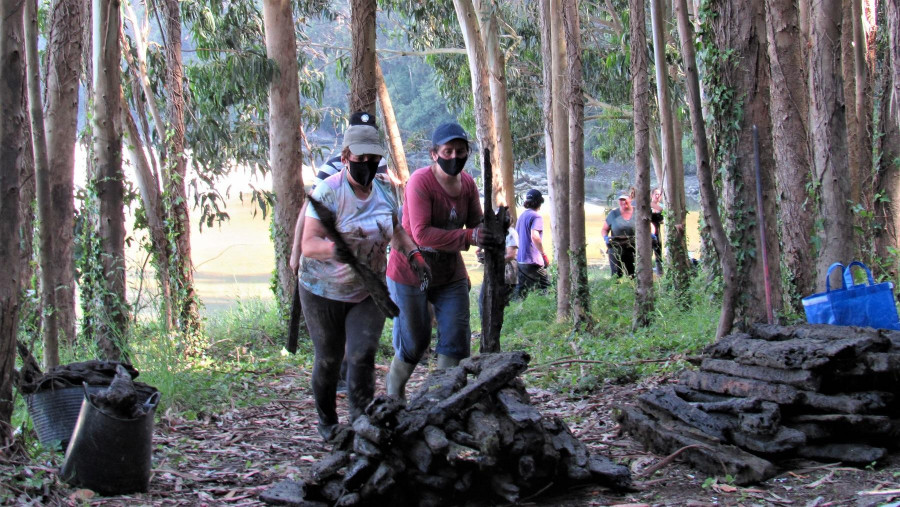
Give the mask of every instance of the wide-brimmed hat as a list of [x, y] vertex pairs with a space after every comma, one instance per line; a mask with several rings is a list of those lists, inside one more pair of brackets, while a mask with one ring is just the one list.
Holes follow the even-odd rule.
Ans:
[[369, 154], [383, 156], [384, 158], [385, 152], [383, 148], [376, 128], [368, 125], [352, 125], [345, 130], [344, 134], [342, 148], [349, 148], [352, 154], [357, 156]]
[[447, 143], [452, 140], [459, 139], [468, 142], [468, 137], [464, 129], [459, 124], [450, 122], [439, 125], [435, 130], [432, 137], [432, 144], [435, 146], [439, 146]]

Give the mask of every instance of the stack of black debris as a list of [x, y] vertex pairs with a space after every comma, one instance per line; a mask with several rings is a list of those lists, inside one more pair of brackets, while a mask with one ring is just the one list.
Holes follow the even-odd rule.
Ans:
[[591, 455], [585, 445], [574, 436], [563, 421], [555, 417], [545, 418], [531, 405], [524, 384], [517, 376], [527, 368], [529, 357], [523, 351], [482, 355], [464, 360], [460, 366], [433, 373], [410, 399], [408, 406], [391, 397], [378, 396], [362, 416], [335, 437], [333, 452], [313, 465], [303, 481], [284, 481], [267, 490], [261, 498], [268, 503], [299, 505], [454, 505], [470, 500], [485, 501], [492, 498], [513, 503], [548, 489], [580, 483], [597, 483], [618, 489], [629, 489], [631, 485], [629, 469], [601, 456]]
[[733, 334], [708, 347], [698, 362], [699, 369], [683, 372], [676, 385], [662, 387], [638, 397], [635, 404], [620, 406], [619, 419], [623, 427], [653, 451], [665, 455], [684, 448], [680, 456], [697, 469], [716, 475], [732, 474], [737, 484], [751, 484], [777, 475], [779, 462], [796, 457], [866, 466], [881, 459], [898, 444], [900, 406], [894, 394], [900, 387], [900, 332], [862, 328], [824, 325], [777, 326], [754, 325], [750, 332]]

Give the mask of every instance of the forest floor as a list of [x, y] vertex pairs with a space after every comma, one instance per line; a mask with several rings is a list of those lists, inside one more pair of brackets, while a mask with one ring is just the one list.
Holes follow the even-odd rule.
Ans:
[[[41, 487], [16, 492], [16, 504], [49, 505], [210, 505], [251, 506], [264, 505], [258, 498], [268, 487], [283, 480], [301, 478], [308, 466], [330, 450], [318, 437], [315, 427], [316, 416], [309, 387], [309, 373], [299, 368], [271, 377], [260, 371], [259, 386], [244, 385], [248, 397], [263, 387], [273, 397], [265, 404], [242, 408], [224, 406], [215, 413], [197, 413], [197, 419], [188, 420], [172, 413], [158, 414], [154, 437], [154, 466], [148, 493], [138, 495], [99, 498], [87, 490], [74, 490], [56, 480], [45, 480]], [[849, 468], [837, 463], [792, 462], [776, 477], [753, 487], [738, 487], [694, 470], [675, 459], [647, 477], [642, 473], [667, 458], [646, 452], [639, 443], [621, 433], [612, 413], [616, 405], [670, 379], [656, 376], [636, 384], [608, 385], [591, 394], [572, 397], [541, 389], [529, 389], [533, 404], [545, 415], [559, 415], [593, 452], [630, 466], [638, 491], [620, 494], [598, 486], [585, 486], [566, 491], [558, 491], [523, 500], [519, 505], [549, 506], [590, 505], [646, 506], [721, 505], [867, 506], [884, 505], [900, 500], [900, 459], [896, 455], [877, 467]], [[8, 464], [0, 466], [0, 476], [28, 473], [20, 466], [11, 471]], [[44, 472], [51, 477], [60, 463], [45, 463]], [[424, 375], [418, 370], [409, 385], [414, 390]], [[339, 398], [342, 420], [346, 420], [346, 398]], [[378, 372], [379, 388], [386, 369], [382, 366]], [[479, 500], [468, 505], [501, 505]]]

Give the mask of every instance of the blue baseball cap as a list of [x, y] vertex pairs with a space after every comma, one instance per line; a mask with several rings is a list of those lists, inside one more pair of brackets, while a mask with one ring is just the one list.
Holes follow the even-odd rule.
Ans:
[[434, 146], [439, 146], [445, 144], [454, 139], [459, 139], [468, 142], [468, 137], [464, 129], [459, 124], [450, 122], [439, 125], [435, 130], [432, 137], [432, 142]]
[[542, 194], [538, 189], [534, 188], [529, 190], [526, 194], [525, 201], [527, 202], [531, 202], [536, 204], [540, 204], [544, 202]]

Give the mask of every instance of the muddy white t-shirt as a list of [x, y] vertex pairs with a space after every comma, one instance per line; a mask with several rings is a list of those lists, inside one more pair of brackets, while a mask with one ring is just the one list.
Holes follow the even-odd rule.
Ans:
[[[313, 196], [335, 214], [337, 228], [360, 263], [367, 266], [382, 277], [386, 271], [387, 261], [386, 249], [393, 235], [393, 226], [399, 215], [398, 205], [389, 183], [380, 178], [374, 179], [372, 191], [366, 199], [358, 198], [346, 177], [346, 169], [327, 178], [314, 189]], [[301, 256], [300, 282], [305, 289], [312, 293], [332, 300], [355, 303], [363, 300], [370, 295], [358, 277], [349, 266], [332, 259], [323, 261]], [[320, 219], [312, 206], [307, 206], [307, 216], [316, 219]]]

